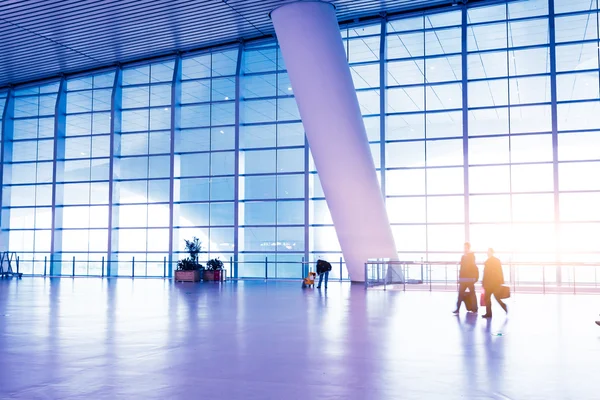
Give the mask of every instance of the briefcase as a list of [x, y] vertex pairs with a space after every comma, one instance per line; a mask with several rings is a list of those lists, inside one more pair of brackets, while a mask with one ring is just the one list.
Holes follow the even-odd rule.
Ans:
[[510, 287], [506, 285], [501, 285], [497, 292], [497, 295], [499, 299], [503, 299], [510, 298]]

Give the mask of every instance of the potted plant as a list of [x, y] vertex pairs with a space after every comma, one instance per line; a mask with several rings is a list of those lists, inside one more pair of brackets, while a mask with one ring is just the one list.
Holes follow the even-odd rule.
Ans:
[[222, 273], [224, 266], [223, 262], [217, 258], [208, 261], [206, 268], [204, 271], [204, 275], [203, 279], [206, 281], [220, 281], [221, 279]]
[[198, 255], [201, 250], [201, 244], [196, 236], [191, 239], [193, 240], [185, 240], [186, 245], [185, 248], [189, 255], [189, 257], [178, 261], [177, 268], [175, 272], [175, 281], [182, 281], [195, 282], [200, 281], [204, 267], [198, 263]]

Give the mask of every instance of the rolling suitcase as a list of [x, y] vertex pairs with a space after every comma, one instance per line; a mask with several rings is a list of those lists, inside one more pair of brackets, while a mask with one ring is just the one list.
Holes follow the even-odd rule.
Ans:
[[465, 305], [468, 311], [474, 312], [478, 311], [477, 299], [476, 296], [475, 292], [470, 292], [470, 291], [465, 293], [465, 300], [464, 298]]

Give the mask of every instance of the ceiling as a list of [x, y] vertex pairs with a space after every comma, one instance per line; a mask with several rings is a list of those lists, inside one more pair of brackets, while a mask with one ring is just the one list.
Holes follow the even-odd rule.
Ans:
[[[0, 88], [58, 76], [62, 73], [68, 74], [159, 56], [172, 54], [178, 51], [188, 51], [246, 39], [258, 38], [273, 35], [273, 29], [268, 13], [285, 0], [5, 0], [0, 3]], [[392, 13], [452, 4], [454, 0], [332, 0], [336, 7], [339, 21], [350, 21], [375, 15], [384, 11]]]

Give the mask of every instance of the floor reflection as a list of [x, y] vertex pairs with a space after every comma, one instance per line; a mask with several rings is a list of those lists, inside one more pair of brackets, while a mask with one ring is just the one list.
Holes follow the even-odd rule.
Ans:
[[594, 296], [517, 295], [510, 299], [508, 318], [498, 309], [490, 322], [474, 314], [452, 315], [455, 293], [365, 291], [363, 286], [330, 282], [328, 290], [302, 289], [299, 283], [250, 281], [221, 284], [184, 284], [152, 279], [37, 279], [0, 281], [0, 399], [101, 399], [105, 398], [194, 399], [201, 389], [203, 398], [218, 399], [528, 399], [597, 398], [595, 384], [589, 373], [596, 368], [600, 343], [600, 329], [593, 322], [597, 315]]

